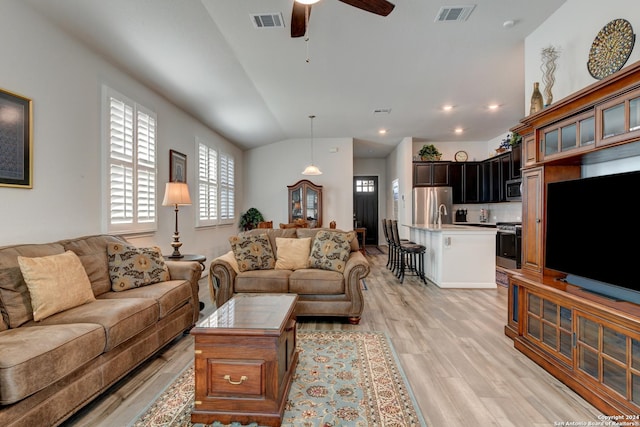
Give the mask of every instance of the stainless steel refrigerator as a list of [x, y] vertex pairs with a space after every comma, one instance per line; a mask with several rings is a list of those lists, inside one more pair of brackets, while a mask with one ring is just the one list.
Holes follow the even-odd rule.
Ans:
[[417, 187], [413, 189], [413, 213], [412, 220], [413, 224], [437, 224], [438, 220], [438, 214], [440, 208], [442, 212], [441, 218], [442, 224], [451, 224], [453, 215], [452, 210], [452, 187]]

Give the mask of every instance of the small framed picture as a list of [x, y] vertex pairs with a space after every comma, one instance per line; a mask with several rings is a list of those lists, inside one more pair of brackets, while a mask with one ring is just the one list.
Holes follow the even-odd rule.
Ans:
[[32, 180], [33, 172], [32, 168], [33, 160], [32, 121], [32, 100], [7, 91], [0, 89], [0, 186], [23, 188], [32, 188]]
[[174, 150], [170, 150], [170, 182], [181, 182], [186, 183], [187, 163], [187, 156]]

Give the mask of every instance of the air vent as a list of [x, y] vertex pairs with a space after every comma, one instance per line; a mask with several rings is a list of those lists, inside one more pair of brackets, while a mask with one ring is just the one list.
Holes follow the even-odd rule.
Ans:
[[266, 14], [250, 14], [251, 20], [255, 28], [261, 29], [266, 28], [283, 28], [285, 27], [283, 18], [281, 13], [270, 13]]
[[381, 109], [376, 109], [374, 110], [374, 114], [390, 114], [391, 112], [391, 108], [379, 108]]
[[459, 6], [445, 6], [441, 7], [435, 19], [435, 22], [463, 22], [467, 20], [470, 15], [473, 11], [476, 5], [463, 5]]

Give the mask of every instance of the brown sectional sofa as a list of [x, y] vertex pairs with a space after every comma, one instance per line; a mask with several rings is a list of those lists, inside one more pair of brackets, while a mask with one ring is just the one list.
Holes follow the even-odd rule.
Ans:
[[[127, 242], [118, 236], [96, 235], [43, 244], [30, 244], [0, 247], [0, 387], [0, 426], [47, 426], [60, 424], [172, 340], [191, 329], [199, 317], [198, 284], [202, 267], [196, 262], [167, 261], [171, 280], [118, 292], [112, 292], [108, 268], [107, 242]], [[60, 254], [70, 250], [78, 256], [90, 281], [96, 300], [49, 316], [39, 321], [34, 321], [29, 293], [17, 260], [18, 256], [39, 257]]]
[[[239, 272], [232, 250], [213, 260], [210, 265], [209, 282], [211, 297], [218, 308], [237, 293], [295, 293], [299, 296], [295, 311], [296, 316], [326, 316], [347, 317], [350, 323], [358, 324], [364, 307], [361, 280], [367, 276], [370, 270], [368, 261], [359, 250], [357, 239], [351, 241], [351, 249], [343, 272], [332, 271], [314, 268], [304, 268], [295, 270], [273, 269], [252, 270]], [[297, 228], [287, 229], [256, 229], [241, 233], [239, 235], [255, 235], [267, 232], [272, 248], [276, 248], [275, 241], [276, 237], [291, 238], [311, 237], [312, 241], [318, 231], [322, 230], [337, 231], [341, 230]]]

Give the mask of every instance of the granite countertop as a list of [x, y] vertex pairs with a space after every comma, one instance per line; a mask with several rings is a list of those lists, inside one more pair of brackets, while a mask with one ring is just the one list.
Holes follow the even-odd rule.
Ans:
[[452, 224], [457, 225], [463, 225], [479, 227], [487, 227], [491, 228], [492, 227], [496, 227], [496, 223], [494, 222], [455, 222]]

